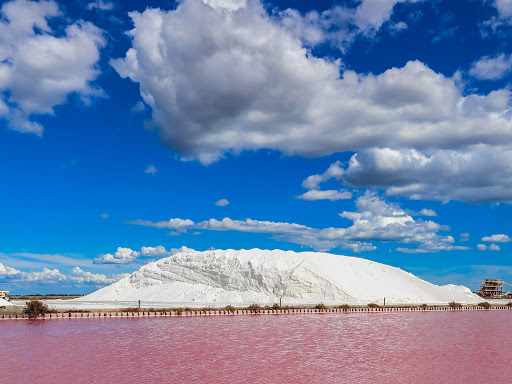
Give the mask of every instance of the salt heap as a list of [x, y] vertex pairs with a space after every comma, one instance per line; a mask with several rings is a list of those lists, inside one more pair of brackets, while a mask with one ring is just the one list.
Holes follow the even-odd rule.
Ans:
[[11, 303], [2, 298], [0, 298], [0, 307], [4, 307], [13, 306], [15, 305]]
[[382, 302], [384, 297], [389, 304], [425, 303], [430, 304], [454, 302], [465, 303], [477, 303], [483, 300], [465, 287], [452, 285], [440, 286], [434, 285], [398, 268], [360, 258], [323, 253], [252, 249], [248, 250], [238, 250], [186, 251], [145, 265], [130, 276], [80, 299], [86, 301], [132, 301], [137, 300], [157, 302], [223, 305], [229, 304], [240, 305], [255, 303], [272, 304], [282, 299], [283, 304], [314, 304], [322, 302], [328, 304]]

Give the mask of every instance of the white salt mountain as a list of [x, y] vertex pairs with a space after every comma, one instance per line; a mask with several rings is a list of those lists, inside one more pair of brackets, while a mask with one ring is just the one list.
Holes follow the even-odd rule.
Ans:
[[146, 302], [189, 303], [193, 306], [206, 305], [222, 305], [273, 304], [282, 299], [283, 305], [324, 303], [329, 304], [383, 302], [384, 296], [388, 304], [424, 303], [431, 304], [455, 301], [462, 303], [477, 303], [483, 300], [465, 287], [452, 285], [442, 286], [434, 285], [398, 268], [360, 258], [323, 253], [252, 249], [248, 250], [217, 250], [201, 252], [187, 251], [147, 264], [130, 276], [80, 299], [84, 301], [129, 301], [140, 300]]

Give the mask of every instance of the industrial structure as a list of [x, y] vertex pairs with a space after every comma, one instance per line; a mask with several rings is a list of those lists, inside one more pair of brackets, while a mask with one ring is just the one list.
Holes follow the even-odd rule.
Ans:
[[512, 287], [512, 285], [502, 280], [498, 279], [487, 279], [482, 281], [482, 285], [479, 292], [478, 291], [479, 295], [485, 298], [512, 298], [512, 293], [503, 290], [503, 286], [504, 284]]
[[0, 290], [0, 299], [5, 299], [3, 300], [9, 301], [10, 299], [8, 295], [9, 293], [9, 291], [4, 291]]

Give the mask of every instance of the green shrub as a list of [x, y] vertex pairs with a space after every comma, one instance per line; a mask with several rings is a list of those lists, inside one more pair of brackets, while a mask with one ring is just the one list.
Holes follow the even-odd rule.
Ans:
[[491, 304], [488, 302], [482, 302], [477, 305], [486, 309], [490, 309], [491, 308]]
[[260, 305], [256, 304], [251, 304], [248, 308], [251, 312], [255, 313], [259, 313], [261, 309]]
[[507, 306], [512, 307], [512, 302], [510, 302], [506, 304]]
[[276, 310], [281, 309], [281, 307], [278, 303], [274, 303], [272, 307], [275, 311]]
[[419, 307], [424, 310], [428, 309], [428, 305], [426, 304], [421, 304]]
[[229, 305], [225, 307], [225, 310], [231, 313], [234, 313], [236, 310], [236, 308], [231, 305]]
[[374, 303], [370, 303], [366, 305], [370, 308], [379, 308], [380, 306], [378, 304]]
[[461, 303], [453, 302], [449, 302], [449, 304], [448, 304], [450, 308], [461, 308], [462, 306], [462, 304]]
[[338, 308], [342, 309], [344, 311], [348, 311], [350, 309], [350, 305], [346, 304], [342, 304], [344, 305], [340, 305]]
[[27, 302], [23, 310], [24, 315], [25, 313], [30, 318], [36, 318], [40, 316], [43, 316], [50, 311], [47, 305], [38, 300], [32, 300]]
[[328, 308], [324, 305], [326, 304], [321, 303], [319, 304], [318, 304], [314, 307], [317, 309], [321, 310], [325, 310]]

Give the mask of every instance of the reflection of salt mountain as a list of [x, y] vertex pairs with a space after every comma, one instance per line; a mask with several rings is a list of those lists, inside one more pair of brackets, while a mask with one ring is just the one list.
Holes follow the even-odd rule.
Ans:
[[200, 252], [188, 251], [145, 265], [130, 276], [80, 299], [92, 301], [124, 301], [137, 300], [161, 302], [179, 302], [248, 304], [252, 303], [271, 304], [283, 298], [283, 304], [338, 303], [362, 303], [385, 299], [389, 303], [446, 303], [452, 301], [464, 303], [477, 303], [480, 299], [467, 288], [460, 286], [436, 286], [398, 268], [359, 258], [312, 252], [297, 253], [290, 251], [252, 249], [248, 250], [219, 250]]

